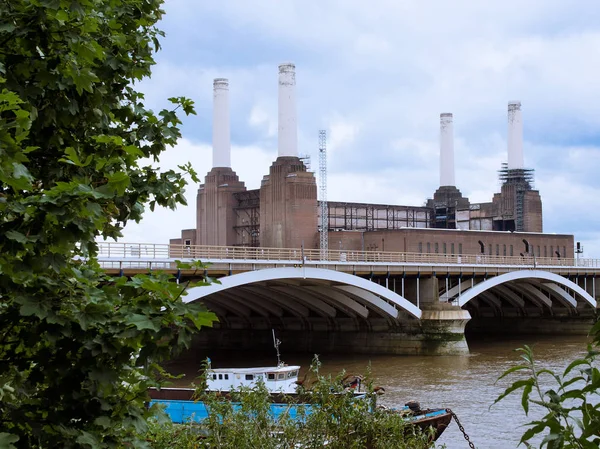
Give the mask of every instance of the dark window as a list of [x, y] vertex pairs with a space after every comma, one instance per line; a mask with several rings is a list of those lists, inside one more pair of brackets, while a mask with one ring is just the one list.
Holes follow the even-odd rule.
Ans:
[[214, 379], [212, 380], [216, 380], [217, 379], [217, 375], [215, 374], [213, 374], [212, 378]]
[[225, 380], [228, 380], [229, 379], [228, 374], [225, 374], [224, 377]]
[[275, 374], [273, 373], [268, 373], [268, 380], [275, 380]]
[[547, 248], [548, 247], [544, 246], [544, 257], [547, 257]]
[[253, 380], [254, 378], [255, 377], [251, 374], [246, 374], [245, 376], [245, 380]]
[[462, 243], [459, 243], [459, 254], [462, 254]]
[[221, 374], [218, 375], [219, 380], [223, 380], [223, 375]]
[[505, 243], [503, 246], [503, 256], [507, 256], [507, 248]]
[[454, 255], [455, 253], [455, 244], [453, 243], [451, 243], [451, 254]]
[[191, 241], [190, 239], [186, 239], [184, 243], [186, 247], [187, 246], [191, 246]]
[[423, 252], [423, 244], [424, 243], [420, 242], [418, 244], [418, 252], [421, 253]]
[[538, 244], [537, 249], [537, 257], [541, 257], [541, 254], [540, 247]]
[[492, 244], [489, 244], [489, 255], [492, 255]]
[[439, 244], [436, 242], [434, 246], [435, 250], [436, 255], [438, 252], [439, 254]]
[[446, 254], [447, 254], [447, 244], [445, 243], [443, 243], [443, 253]]
[[563, 253], [563, 258], [566, 258], [566, 246], [563, 246], [563, 251], [562, 255]]
[[513, 245], [510, 245], [510, 256], [513, 256], [514, 255], [513, 250]]
[[429, 242], [427, 242], [427, 252], [428, 254], [431, 253], [431, 246]]
[[496, 255], [499, 256], [500, 254], [499, 244], [496, 244]]

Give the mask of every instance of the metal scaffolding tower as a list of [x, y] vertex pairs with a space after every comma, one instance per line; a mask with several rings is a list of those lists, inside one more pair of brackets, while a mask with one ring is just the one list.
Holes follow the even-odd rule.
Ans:
[[319, 130], [319, 170], [320, 192], [320, 207], [321, 211], [320, 230], [320, 248], [323, 254], [328, 250], [328, 234], [329, 228], [327, 194], [327, 168], [326, 145], [326, 130]]

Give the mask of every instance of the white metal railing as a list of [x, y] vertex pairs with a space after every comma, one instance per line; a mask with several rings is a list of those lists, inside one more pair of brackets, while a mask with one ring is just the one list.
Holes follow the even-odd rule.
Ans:
[[204, 261], [242, 261], [269, 263], [303, 261], [313, 264], [317, 263], [356, 264], [370, 263], [383, 264], [436, 264], [483, 265], [509, 265], [529, 267], [571, 267], [600, 268], [600, 259], [550, 258], [527, 256], [498, 256], [465, 254], [461, 255], [365, 251], [306, 249], [209, 246], [191, 246], [178, 244], [126, 243], [99, 242], [99, 258], [103, 267], [110, 268], [112, 264], [127, 263], [131, 268], [135, 268], [136, 259], [140, 268], [147, 268], [149, 262], [155, 269], [171, 267], [175, 259], [187, 260], [194, 259]]

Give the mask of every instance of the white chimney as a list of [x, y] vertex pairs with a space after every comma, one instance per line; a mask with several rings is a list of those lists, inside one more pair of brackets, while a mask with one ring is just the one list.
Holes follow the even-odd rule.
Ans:
[[213, 84], [213, 167], [231, 167], [231, 161], [230, 126], [229, 103], [229, 84], [227, 79], [216, 78]]
[[298, 156], [297, 145], [297, 120], [296, 116], [295, 77], [295, 65], [291, 63], [279, 64], [279, 82], [278, 105], [278, 156]]
[[521, 101], [510, 101], [508, 105], [508, 169], [524, 169], [523, 146], [523, 127], [521, 111]]
[[452, 113], [442, 113], [440, 116], [440, 186], [455, 186], [454, 155], [453, 128], [453, 117]]

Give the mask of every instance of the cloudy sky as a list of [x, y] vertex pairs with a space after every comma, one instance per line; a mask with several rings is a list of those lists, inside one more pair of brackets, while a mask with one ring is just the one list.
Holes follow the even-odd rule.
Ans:
[[[212, 81], [216, 76], [230, 79], [232, 166], [249, 189], [255, 189], [277, 155], [277, 97], [278, 63], [296, 63], [299, 152], [311, 156], [313, 170], [318, 171], [318, 129], [328, 130], [328, 199], [338, 201], [420, 205], [438, 188], [439, 113], [454, 113], [456, 185], [473, 202], [487, 202], [498, 189], [497, 171], [506, 159], [507, 103], [512, 100], [522, 101], [525, 165], [535, 169], [535, 186], [542, 194], [545, 233], [571, 233], [584, 245], [586, 257], [600, 257], [600, 4], [595, 0], [505, 0], [499, 1], [443, 0], [237, 0], [215, 1], [167, 0], [162, 28], [166, 33], [151, 80], [141, 83], [149, 107], [157, 109], [167, 106], [167, 97], [184, 95], [195, 101], [198, 115], [184, 120], [182, 142], [163, 156], [160, 167], [169, 168], [190, 160], [202, 177], [211, 169]], [[178, 237], [182, 228], [194, 228], [196, 184], [187, 186], [188, 208], [148, 213], [141, 223], [126, 226], [123, 242], [167, 243], [169, 238]]]

